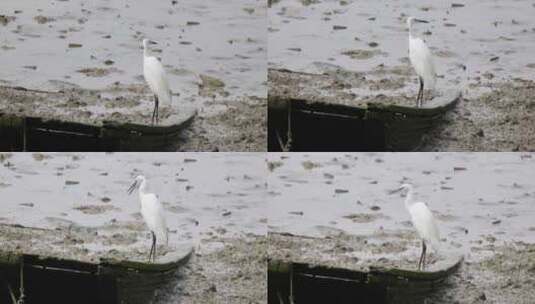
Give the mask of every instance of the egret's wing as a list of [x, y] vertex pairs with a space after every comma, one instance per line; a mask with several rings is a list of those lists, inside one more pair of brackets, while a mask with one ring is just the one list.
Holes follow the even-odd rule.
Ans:
[[435, 220], [432, 213], [426, 205], [426, 204], [422, 202], [411, 204], [410, 208], [410, 212], [412, 219], [414, 225], [421, 237], [433, 246], [435, 250], [438, 250], [439, 240], [440, 240], [439, 233]]
[[144, 76], [151, 89], [158, 97], [159, 101], [165, 104], [169, 105], [171, 102], [171, 93], [170, 91], [166, 73], [161, 62], [157, 58], [153, 56], [149, 56], [144, 58]]
[[424, 82], [425, 88], [433, 89], [435, 85], [436, 79], [436, 74], [433, 57], [431, 51], [425, 43], [421, 38], [409, 38], [409, 54], [410, 60], [416, 72], [419, 76], [423, 78]]
[[163, 240], [167, 245], [168, 239], [168, 235], [166, 220], [163, 207], [155, 194], [150, 193], [143, 195], [142, 200], [142, 207], [141, 212], [143, 217], [146, 222], [149, 229], [155, 233], [158, 240]]

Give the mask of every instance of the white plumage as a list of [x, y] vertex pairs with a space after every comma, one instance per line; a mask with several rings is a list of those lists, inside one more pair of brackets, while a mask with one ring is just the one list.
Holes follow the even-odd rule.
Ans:
[[158, 199], [156, 195], [152, 193], [141, 193], [141, 187], [139, 195], [141, 206], [141, 213], [145, 222], [148, 226], [149, 230], [154, 232], [158, 240], [162, 241], [167, 245], [168, 241], [167, 228], [166, 221], [163, 208]]
[[154, 120], [158, 121], [158, 114], [159, 104], [162, 103], [165, 105], [170, 105], [172, 100], [171, 91], [170, 91], [166, 73], [162, 64], [158, 59], [158, 58], [149, 54], [148, 44], [152, 42], [147, 39], [143, 39], [144, 57], [144, 62], [143, 67], [144, 77], [155, 97], [155, 106], [152, 119], [154, 124]]
[[156, 247], [158, 241], [163, 241], [167, 246], [168, 242], [168, 233], [164, 211], [163, 207], [154, 193], [147, 193], [147, 185], [146, 178], [140, 174], [136, 179], [128, 191], [131, 193], [137, 186], [139, 189], [139, 197], [141, 205], [141, 214], [152, 235], [153, 240], [149, 257], [149, 262], [151, 258], [154, 262], [156, 255]]
[[153, 93], [158, 96], [159, 101], [168, 106], [171, 102], [171, 96], [167, 79], [166, 73], [160, 61], [156, 57], [152, 56], [145, 56], [144, 61], [144, 77]]
[[430, 244], [435, 251], [439, 250], [440, 241], [439, 232], [434, 217], [432, 213], [425, 203], [421, 202], [413, 202], [413, 187], [409, 184], [403, 184], [400, 189], [408, 190], [405, 202], [405, 207], [410, 214], [412, 223], [422, 240], [422, 252], [419, 264], [417, 269], [425, 268], [425, 263], [426, 245]]
[[409, 59], [419, 78], [420, 83], [420, 87], [417, 99], [418, 106], [420, 107], [423, 101], [423, 93], [424, 87], [431, 90], [434, 89], [436, 82], [436, 73], [432, 54], [429, 48], [421, 38], [413, 36], [412, 27], [413, 22], [425, 22], [425, 21], [416, 19], [409, 17], [407, 21], [409, 32]]
[[411, 216], [411, 220], [420, 237], [428, 244], [429, 244], [434, 248], [432, 249], [438, 250], [439, 238], [439, 232], [431, 212], [425, 203], [420, 202], [413, 203], [407, 208]]
[[436, 82], [436, 75], [434, 63], [433, 58], [431, 52], [425, 43], [421, 38], [417, 37], [409, 37], [409, 57], [412, 64], [418, 76], [423, 78], [424, 83], [428, 89], [434, 89]]

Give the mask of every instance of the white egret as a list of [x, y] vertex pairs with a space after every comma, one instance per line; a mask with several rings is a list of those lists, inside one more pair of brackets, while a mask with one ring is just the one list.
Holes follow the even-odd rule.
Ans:
[[439, 233], [433, 214], [424, 202], [413, 202], [413, 186], [409, 184], [403, 184], [398, 190], [407, 190], [405, 201], [405, 207], [411, 215], [411, 220], [413, 225], [417, 231], [422, 241], [422, 251], [418, 265], [418, 270], [426, 269], [425, 268], [427, 244], [431, 245], [434, 250], [438, 251], [440, 238], [439, 237]]
[[424, 87], [431, 90], [434, 88], [436, 81], [436, 77], [435, 68], [431, 52], [426, 44], [421, 38], [413, 36], [412, 30], [412, 26], [414, 22], [428, 23], [428, 21], [413, 18], [412, 16], [407, 19], [407, 24], [409, 32], [409, 55], [410, 61], [418, 76], [420, 85], [417, 98], [417, 107], [421, 107], [424, 99]]
[[169, 106], [171, 103], [171, 94], [165, 71], [162, 64], [158, 59], [158, 58], [149, 54], [148, 44], [156, 44], [156, 42], [147, 39], [143, 39], [144, 57], [144, 62], [143, 67], [144, 77], [154, 95], [154, 101], [155, 103], [152, 118], [152, 125], [156, 121], [158, 124], [158, 119], [159, 101]]
[[140, 175], [135, 178], [135, 180], [128, 190], [129, 195], [137, 188], [139, 189], [139, 197], [141, 205], [141, 214], [151, 233], [152, 237], [152, 244], [149, 256], [149, 263], [151, 260], [151, 256], [153, 262], [155, 261], [156, 253], [157, 240], [165, 240], [166, 246], [168, 242], [168, 232], [163, 208], [159, 201], [157, 196], [153, 193], [146, 193], [147, 187], [146, 177]]

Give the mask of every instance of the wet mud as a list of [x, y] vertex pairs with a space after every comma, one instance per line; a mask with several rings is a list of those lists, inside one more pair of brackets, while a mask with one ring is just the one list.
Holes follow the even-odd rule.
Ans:
[[[350, 235], [340, 232], [324, 238], [275, 234], [269, 234], [268, 241], [268, 255], [271, 259], [346, 269], [362, 272], [367, 272], [369, 266], [412, 270], [416, 270], [418, 261], [416, 252], [411, 258], [405, 254], [409, 247], [417, 247], [420, 241], [411, 233], [407, 231], [399, 233], [393, 232], [380, 234], [367, 237]], [[514, 242], [501, 246], [488, 245], [486, 250], [492, 250], [495, 254], [478, 261], [465, 261], [460, 268], [424, 297], [424, 302], [441, 303], [526, 303], [535, 296], [533, 288], [535, 267], [535, 245], [521, 242]], [[430, 253], [427, 258], [426, 271], [433, 271], [450, 267], [456, 260], [454, 256], [445, 257]]]
[[[250, 234], [237, 238], [230, 238], [214, 235], [202, 240], [194, 250], [194, 254], [187, 263], [179, 268], [175, 280], [157, 290], [153, 303], [214, 303], [267, 303], [266, 247], [266, 237]], [[0, 225], [0, 243], [4, 252], [20, 252], [42, 256], [81, 261], [89, 263], [97, 263], [103, 258], [129, 261], [148, 262], [147, 246], [150, 242], [143, 223], [135, 222], [109, 225], [105, 227], [88, 227], [78, 226], [73, 223], [63, 222], [64, 226], [52, 230], [36, 229], [18, 226]], [[159, 258], [182, 248], [175, 248], [161, 245], [156, 248]], [[189, 246], [188, 241], [174, 246]]]
[[222, 101], [212, 105], [226, 109], [218, 114], [210, 115], [202, 112], [198, 113], [195, 119], [188, 129], [182, 133], [176, 147], [176, 151], [224, 151], [229, 152], [236, 151], [240, 152], [255, 151], [266, 151], [267, 131], [267, 101], [265, 98], [259, 99], [253, 98], [253, 99], [241, 101]]
[[493, 84], [489, 86], [490, 92], [482, 94], [479, 98], [472, 99], [466, 98], [462, 99], [455, 109], [444, 116], [441, 123], [427, 135], [421, 149], [423, 151], [535, 151], [535, 82], [522, 80], [511, 83], [505, 83]]
[[269, 87], [269, 97], [270, 101], [290, 99], [304, 100], [311, 103], [318, 102], [329, 104], [339, 104], [357, 107], [364, 107], [369, 103], [377, 103], [392, 104], [406, 106], [415, 106], [415, 101], [408, 96], [391, 96], [383, 94], [363, 96], [360, 96], [350, 90], [362, 89], [377, 90], [384, 90], [388, 87], [396, 87], [403, 86], [404, 82], [397, 80], [386, 80], [388, 79], [375, 80], [367, 78], [365, 73], [347, 71], [340, 67], [331, 66], [321, 74], [315, 74], [272, 69], [268, 71]]
[[[89, 90], [76, 87], [70, 87], [55, 91], [38, 91], [17, 87], [0, 87], [0, 105], [0, 109], [2, 113], [25, 117], [35, 117], [100, 126], [109, 121], [116, 123], [132, 123], [150, 126], [152, 122], [152, 115], [154, 104], [148, 87], [141, 85], [133, 85], [127, 86], [115, 85], [109, 88], [98, 90]], [[176, 142], [166, 149], [178, 151], [266, 151], [266, 130], [267, 102], [265, 98], [246, 97], [235, 100], [225, 99], [215, 99], [205, 104], [212, 109], [197, 108], [194, 102], [189, 103], [185, 102], [179, 107], [170, 106], [164, 104], [159, 106], [159, 124], [164, 126], [173, 125], [195, 115], [192, 124], [183, 129]], [[207, 92], [211, 91], [210, 87], [203, 89]]]
[[[45, 120], [50, 119], [101, 126], [106, 121], [113, 121], [119, 123], [133, 123], [145, 125], [151, 125], [153, 102], [148, 100], [141, 102], [144, 93], [150, 96], [148, 88], [144, 86], [136, 86], [122, 87], [114, 86], [106, 90], [89, 90], [76, 87], [67, 88], [57, 91], [33, 91], [22, 88], [4, 87], [0, 89], [0, 99], [4, 102], [0, 103], [0, 109], [3, 113], [26, 117], [38, 117]], [[160, 113], [161, 123], [165, 125], [179, 120], [180, 112], [191, 115], [194, 110], [192, 106], [182, 111], [172, 108], [167, 105], [162, 105]]]
[[[156, 299], [155, 303], [213, 303], [255, 303], [259, 304], [267, 303], [267, 273], [266, 252], [267, 242], [266, 237], [244, 236], [238, 239], [216, 238], [204, 241], [188, 265], [179, 271], [180, 280], [178, 285], [168, 289], [162, 289]], [[207, 247], [206, 252], [202, 247]], [[209, 248], [219, 248], [214, 250]]]
[[[347, 269], [364, 272], [368, 271], [370, 266], [416, 270], [419, 256], [415, 255], [411, 257], [405, 253], [412, 247], [418, 248], [419, 240], [409, 231], [397, 233], [393, 232], [387, 232], [368, 237], [349, 235], [340, 230], [337, 234], [333, 231], [330, 235], [324, 238], [285, 234], [270, 233], [268, 256], [276, 260], [299, 263], [305, 263], [312, 266], [317, 265], [329, 267]], [[432, 253], [428, 257], [427, 271], [432, 271], [446, 264], [451, 263], [452, 259], [448, 260], [444, 257], [439, 257]], [[384, 242], [373, 242], [373, 239], [380, 240]]]
[[[33, 228], [16, 225], [0, 225], [2, 251], [36, 255], [44, 257], [56, 257], [60, 259], [73, 260], [98, 264], [102, 258], [143, 262], [148, 262], [147, 245], [151, 241], [145, 230], [142, 222], [121, 223], [98, 227], [91, 227], [79, 226], [72, 222], [55, 218], [47, 219], [58, 223], [58, 227], [54, 230]], [[159, 257], [165, 256], [172, 248], [165, 246], [159, 246], [157, 250]]]
[[481, 261], [464, 263], [461, 269], [445, 282], [445, 286], [435, 293], [429, 295], [428, 300], [434, 303], [513, 303], [517, 304], [528, 303], [535, 297], [535, 293], [533, 289], [535, 269], [535, 245], [519, 242], [515, 242], [507, 245], [494, 247], [496, 254]]

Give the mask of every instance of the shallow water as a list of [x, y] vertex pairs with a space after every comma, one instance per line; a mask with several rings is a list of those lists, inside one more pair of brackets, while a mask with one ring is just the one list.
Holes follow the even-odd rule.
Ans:
[[[17, 153], [4, 160], [0, 169], [0, 190], [3, 196], [1, 223], [16, 224], [32, 227], [53, 229], [73, 222], [79, 226], [100, 227], [115, 221], [141, 221], [139, 214], [140, 204], [136, 192], [129, 196], [126, 191], [137, 174], [144, 174], [148, 180], [149, 191], [156, 193], [165, 207], [169, 231], [178, 231], [170, 236], [170, 243], [182, 241], [199, 233], [202, 239], [208, 233], [223, 234], [229, 237], [250, 233], [260, 235], [266, 234], [264, 206], [265, 178], [265, 163], [262, 154], [221, 154], [127, 153], [113, 154], [95, 153], [73, 154], [46, 154], [44, 158], [41, 154]], [[95, 206], [103, 209], [91, 208], [85, 213], [77, 208], [81, 206]], [[199, 226], [194, 225], [195, 220], [199, 222]]]
[[[437, 0], [414, 3], [409, 1], [386, 2], [378, 1], [336, 1], [332, 0], [314, 1], [308, 6], [297, 0], [283, 0], [269, 8], [268, 66], [315, 73], [322, 72], [329, 65], [340, 66], [350, 71], [369, 72], [377, 69], [378, 65], [384, 65], [385, 69], [408, 65], [408, 34], [404, 17], [411, 16], [427, 20], [430, 24], [417, 24], [414, 30], [419, 35], [429, 31], [430, 35], [422, 35], [434, 54], [437, 73], [440, 77], [437, 81], [438, 92], [454, 86], [464, 88], [464, 93], [478, 95], [484, 91], [485, 83], [506, 81], [516, 78], [535, 79], [535, 62], [532, 55], [535, 45], [535, 21], [533, 17], [535, 5], [528, 0], [510, 1], [504, 0], [460, 1], [463, 7], [452, 7], [452, 3]], [[350, 50], [372, 51], [362, 59], [353, 59], [340, 53]], [[412, 76], [413, 85], [394, 90], [396, 94], [417, 91], [417, 78]], [[467, 85], [477, 85], [478, 88], [471, 87], [469, 91]], [[466, 71], [462, 70], [461, 65], [466, 65]], [[336, 30], [335, 26], [347, 27]], [[373, 93], [386, 93], [380, 90]]]
[[[441, 236], [445, 241], [444, 249], [478, 257], [481, 249], [490, 242], [497, 245], [519, 241], [535, 243], [535, 225], [533, 221], [535, 214], [535, 155], [515, 153], [482, 153], [466, 154], [444, 153], [364, 153], [360, 154], [270, 154], [269, 161], [282, 165], [273, 170], [268, 179], [270, 193], [268, 215], [270, 231], [322, 237], [343, 232], [355, 235], [372, 236], [385, 231], [412, 230], [409, 223], [410, 218], [404, 206], [404, 198], [400, 193], [390, 194], [391, 190], [397, 189], [404, 182], [412, 183], [415, 188], [415, 199], [426, 202], [435, 213]], [[345, 217], [349, 215], [358, 215], [362, 219], [356, 222]]]
[[[171, 90], [184, 98], [197, 95], [198, 73], [217, 78], [225, 83], [225, 89], [233, 96], [266, 96], [266, 41], [265, 26], [266, 4], [261, 1], [246, 0], [216, 1], [180, 1], [174, 6], [171, 1], [117, 1], [101, 0], [88, 2], [79, 0], [61, 1], [27, 1], [5, 0], [2, 4], [2, 14], [17, 18], [6, 25], [0, 24], [0, 66], [0, 80], [14, 85], [34, 88], [55, 89], [58, 81], [65, 81], [87, 88], [101, 89], [117, 82], [128, 84], [142, 82], [142, 58], [141, 39], [146, 37], [158, 41], [157, 51], [167, 69]], [[88, 76], [77, 71], [86, 68], [96, 68], [111, 69], [108, 75], [97, 77]], [[40, 24], [35, 16], [49, 17], [53, 20], [42, 19]]]

